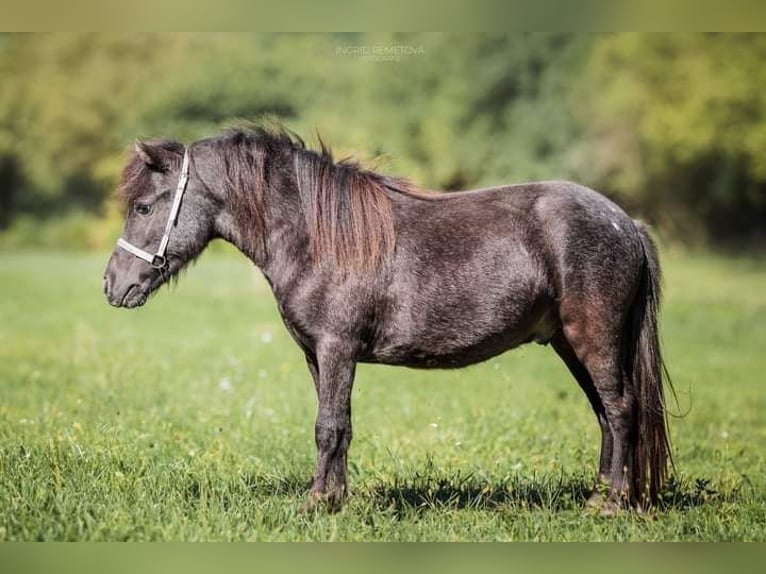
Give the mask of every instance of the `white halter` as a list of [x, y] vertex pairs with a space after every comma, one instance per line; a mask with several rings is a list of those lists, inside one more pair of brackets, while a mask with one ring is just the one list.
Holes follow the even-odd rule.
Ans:
[[121, 237], [117, 241], [117, 246], [129, 252], [139, 258], [146, 261], [153, 267], [157, 269], [165, 268], [167, 262], [165, 256], [166, 251], [171, 231], [175, 225], [180, 207], [181, 200], [185, 191], [189, 174], [189, 151], [186, 147], [184, 154], [180, 177], [177, 186], [171, 210], [169, 214], [164, 233], [158, 249], [156, 253], [152, 254], [130, 243]]

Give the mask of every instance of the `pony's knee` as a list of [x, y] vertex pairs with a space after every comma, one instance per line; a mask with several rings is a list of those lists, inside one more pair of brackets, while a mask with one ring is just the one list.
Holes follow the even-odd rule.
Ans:
[[322, 451], [334, 451], [347, 449], [350, 443], [352, 435], [351, 426], [343, 422], [330, 422], [318, 420], [315, 426], [315, 434], [316, 446]]

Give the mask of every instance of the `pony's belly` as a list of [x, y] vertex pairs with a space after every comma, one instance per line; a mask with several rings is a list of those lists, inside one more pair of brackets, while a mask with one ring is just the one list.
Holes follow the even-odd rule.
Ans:
[[512, 328], [483, 338], [477, 341], [461, 343], [459, 336], [449, 337], [423, 338], [418, 341], [389, 345], [375, 351], [368, 357], [363, 358], [361, 362], [365, 362], [404, 366], [414, 368], [459, 368], [487, 360], [515, 347], [534, 341], [546, 345], [558, 327], [554, 318], [548, 313], [523, 328]]
[[392, 349], [389, 352], [378, 354], [360, 362], [366, 362], [426, 369], [443, 369], [460, 368], [487, 360], [519, 345], [524, 341], [518, 343], [504, 344], [490, 347], [484, 346], [479, 346], [449, 353], [435, 353], [419, 348], [403, 347]]

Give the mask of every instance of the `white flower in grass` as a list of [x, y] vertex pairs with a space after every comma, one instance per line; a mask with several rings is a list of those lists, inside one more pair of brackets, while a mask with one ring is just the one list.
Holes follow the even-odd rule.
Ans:
[[253, 409], [255, 405], [257, 400], [255, 396], [254, 396], [249, 399], [245, 405], [244, 409], [244, 413], [246, 418], [251, 418], [253, 411]]
[[260, 339], [263, 344], [269, 344], [271, 343], [273, 339], [273, 334], [268, 331], [261, 334]]
[[219, 382], [218, 386], [221, 391], [228, 393], [233, 393], [233, 384], [231, 380], [228, 376], [224, 376]]

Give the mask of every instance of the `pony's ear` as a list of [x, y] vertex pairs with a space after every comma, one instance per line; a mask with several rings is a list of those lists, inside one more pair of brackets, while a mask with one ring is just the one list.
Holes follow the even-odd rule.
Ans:
[[183, 146], [177, 142], [165, 141], [158, 142], [154, 141], [147, 141], [135, 140], [135, 151], [137, 155], [150, 169], [164, 172], [169, 170], [181, 157], [183, 153]]

